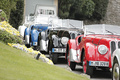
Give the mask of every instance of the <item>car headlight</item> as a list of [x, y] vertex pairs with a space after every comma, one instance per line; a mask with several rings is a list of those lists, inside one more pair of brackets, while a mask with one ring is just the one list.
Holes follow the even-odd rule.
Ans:
[[106, 54], [108, 50], [108, 48], [104, 45], [99, 45], [98, 50], [100, 54]]
[[66, 45], [69, 39], [70, 38], [64, 37], [62, 37], [61, 42], [63, 45]]

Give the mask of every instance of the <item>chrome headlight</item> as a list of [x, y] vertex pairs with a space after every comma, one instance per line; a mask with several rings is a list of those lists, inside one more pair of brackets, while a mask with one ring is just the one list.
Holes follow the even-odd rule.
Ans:
[[104, 45], [99, 45], [98, 50], [99, 53], [102, 54], [106, 54], [108, 50], [108, 48]]
[[69, 39], [70, 38], [64, 37], [62, 37], [61, 42], [63, 45], [66, 45]]

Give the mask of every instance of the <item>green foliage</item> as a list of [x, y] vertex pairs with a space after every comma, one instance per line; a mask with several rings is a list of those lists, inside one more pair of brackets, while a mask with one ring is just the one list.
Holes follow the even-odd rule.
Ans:
[[69, 18], [81, 20], [89, 19], [94, 20], [99, 20], [103, 19], [106, 13], [107, 7], [109, 0], [59, 0], [59, 17], [62, 18]]
[[15, 28], [17, 29], [20, 24], [21, 26], [21, 24], [23, 20], [24, 6], [24, 0], [18, 0], [16, 4], [16, 9], [12, 9], [11, 11], [10, 18], [9, 20], [11, 25]]
[[93, 0], [93, 1], [95, 4], [95, 8], [92, 18], [99, 20], [104, 18], [104, 17], [106, 13], [109, 0]]
[[0, 22], [5, 20], [8, 21], [7, 17], [4, 11], [3, 11], [1, 12], [0, 13]]
[[73, 0], [58, 0], [59, 2], [58, 1], [59, 5], [59, 11], [58, 11], [60, 19], [61, 18], [68, 18], [71, 5], [72, 1]]
[[0, 41], [2, 41], [7, 44], [8, 43], [18, 43], [22, 44], [22, 39], [21, 41], [20, 37], [13, 35], [5, 31], [0, 30]]
[[71, 7], [70, 13], [69, 17], [71, 18], [80, 19], [86, 19], [87, 17], [91, 17], [93, 13], [95, 5], [93, 1], [91, 0], [76, 0], [75, 2]]
[[0, 0], [0, 10], [1, 8], [4, 12], [5, 10], [5, 12], [6, 13], [8, 20], [10, 15], [11, 9], [15, 8], [16, 2], [18, 0]]

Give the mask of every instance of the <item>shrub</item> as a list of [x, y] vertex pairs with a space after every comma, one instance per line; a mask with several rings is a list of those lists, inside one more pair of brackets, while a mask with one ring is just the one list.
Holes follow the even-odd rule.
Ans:
[[18, 43], [22, 44], [22, 41], [20, 37], [13, 35], [5, 31], [1, 30], [0, 31], [0, 41], [2, 41], [7, 44], [8, 43]]
[[0, 22], [5, 20], [8, 21], [7, 17], [4, 11], [2, 10], [1, 9], [0, 16]]

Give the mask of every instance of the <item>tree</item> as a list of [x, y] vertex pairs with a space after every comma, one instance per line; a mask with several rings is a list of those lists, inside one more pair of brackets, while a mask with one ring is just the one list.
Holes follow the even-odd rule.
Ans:
[[91, 17], [94, 11], [95, 5], [93, 1], [91, 0], [75, 0], [73, 5], [72, 5], [70, 9], [70, 13], [69, 18], [81, 20], [82, 18], [82, 20], [87, 18]]
[[98, 20], [99, 20], [103, 19], [106, 13], [109, 0], [93, 0], [93, 1], [95, 4], [95, 9], [93, 13], [93, 16], [91, 18]]
[[58, 14], [60, 18], [68, 18], [71, 5], [73, 4], [71, 3], [75, 0], [58, 0], [59, 5], [59, 9], [58, 13], [60, 14]]
[[8, 19], [9, 19], [11, 10], [12, 9], [16, 7], [16, 1], [18, 0], [0, 0], [0, 9], [2, 9], [6, 14]]
[[11, 25], [17, 29], [20, 24], [21, 26], [21, 24], [23, 20], [24, 6], [24, 0], [18, 0], [16, 4], [16, 9], [12, 9], [11, 12], [9, 21]]

